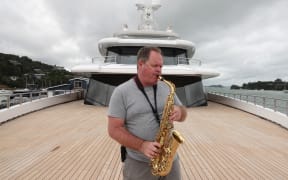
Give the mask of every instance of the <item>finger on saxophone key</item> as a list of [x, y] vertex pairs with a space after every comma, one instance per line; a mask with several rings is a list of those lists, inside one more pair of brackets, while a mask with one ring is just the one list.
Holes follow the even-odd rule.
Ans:
[[152, 146], [150, 155], [152, 159], [153, 158], [154, 158], [159, 155], [160, 148], [160, 144], [159, 143], [154, 141], [153, 143], [152, 141]]
[[158, 154], [160, 153], [160, 149], [161, 147], [160, 143], [159, 143], [155, 141], [153, 143], [154, 147], [153, 151]]
[[155, 156], [159, 153], [160, 144], [157, 142], [143, 141], [142, 146], [141, 144], [140, 152], [141, 152], [146, 156], [150, 158], [154, 157]]

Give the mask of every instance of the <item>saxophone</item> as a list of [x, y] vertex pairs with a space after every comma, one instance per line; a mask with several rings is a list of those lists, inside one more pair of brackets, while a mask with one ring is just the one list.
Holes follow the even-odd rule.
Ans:
[[161, 76], [159, 76], [159, 80], [160, 80], [164, 82], [168, 85], [170, 89], [170, 93], [167, 98], [162, 117], [160, 124], [160, 128], [156, 136], [155, 141], [159, 143], [160, 143], [161, 147], [160, 148], [160, 153], [155, 157], [150, 160], [151, 162], [151, 171], [153, 175], [158, 176], [166, 176], [170, 171], [172, 167], [173, 162], [176, 151], [179, 145], [180, 144], [184, 142], [184, 140], [180, 133], [175, 130], [173, 130], [174, 126], [173, 125], [169, 120], [170, 113], [173, 111], [174, 99], [175, 89], [175, 85], [171, 82], [166, 80]]

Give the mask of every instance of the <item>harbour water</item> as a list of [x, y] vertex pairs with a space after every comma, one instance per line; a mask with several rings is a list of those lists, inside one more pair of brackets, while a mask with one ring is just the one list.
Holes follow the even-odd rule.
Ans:
[[278, 111], [287, 115], [288, 113], [288, 93], [284, 91], [261, 90], [249, 90], [241, 89], [237, 90], [235, 89], [231, 90], [230, 87], [205, 87], [205, 91], [211, 93], [215, 93], [233, 98], [239, 99], [260, 105], [264, 107], [272, 109], [276, 111]]

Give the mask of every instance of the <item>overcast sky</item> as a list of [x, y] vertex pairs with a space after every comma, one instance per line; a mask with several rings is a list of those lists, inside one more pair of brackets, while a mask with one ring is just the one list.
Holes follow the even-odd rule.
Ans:
[[[194, 58], [201, 59], [204, 67], [214, 69], [221, 73], [219, 77], [204, 81], [205, 85], [217, 84], [228, 85], [245, 83], [255, 81], [273, 81], [277, 78], [288, 81], [288, 4], [288, 0], [160, 0], [162, 6], [155, 14], [159, 27], [164, 30], [168, 25], [172, 25], [174, 32], [178, 33], [183, 39], [196, 43], [196, 53]], [[80, 0], [1, 0], [0, 11], [0, 52], [3, 53], [29, 57], [47, 64], [62, 66], [68, 69], [77, 64], [90, 62], [92, 57], [99, 56], [97, 42], [102, 38], [111, 36], [115, 32], [120, 31], [122, 24], [128, 24], [129, 29], [135, 29], [139, 22], [140, 16], [136, 9], [135, 2], [151, 3], [151, 0]]]

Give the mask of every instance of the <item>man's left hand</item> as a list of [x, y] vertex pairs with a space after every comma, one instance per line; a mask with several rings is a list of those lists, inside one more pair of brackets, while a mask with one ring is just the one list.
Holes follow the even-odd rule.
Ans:
[[[185, 119], [186, 115], [186, 111], [185, 107], [174, 105], [173, 108], [173, 109], [170, 115], [169, 120], [173, 122], [174, 121], [179, 121], [177, 122], [182, 121]], [[185, 112], [185, 114], [182, 113]], [[182, 109], [183, 108], [185, 109]]]

